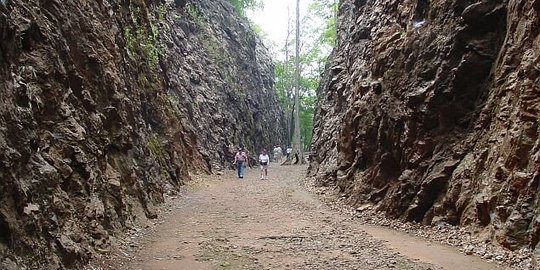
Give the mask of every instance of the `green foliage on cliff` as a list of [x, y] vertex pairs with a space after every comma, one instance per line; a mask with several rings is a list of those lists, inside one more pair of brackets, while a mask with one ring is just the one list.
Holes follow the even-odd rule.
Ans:
[[258, 25], [252, 21], [250, 21], [250, 24], [251, 28], [259, 37], [263, 38], [267, 35], [266, 34], [262, 28]]
[[159, 61], [159, 57], [161, 53], [161, 49], [157, 41], [157, 32], [147, 33], [147, 31], [141, 28], [129, 27], [124, 28], [124, 36], [126, 40], [126, 44], [130, 55], [132, 58], [135, 55], [142, 55], [138, 53], [140, 51], [145, 58], [149, 67], [156, 67]]
[[[136, 59], [139, 57], [145, 59], [148, 67], [152, 68], [156, 67], [159, 61], [159, 58], [162, 53], [162, 48], [158, 40], [158, 35], [159, 35], [157, 26], [155, 22], [151, 22], [150, 18], [152, 18], [149, 11], [140, 7], [130, 6], [131, 19], [131, 23], [124, 27], [123, 32], [129, 56], [133, 59], [138, 61], [143, 59]], [[165, 16], [164, 8], [159, 10], [158, 17]], [[142, 18], [146, 18], [148, 20], [140, 19]]]
[[146, 138], [146, 146], [152, 155], [156, 160], [160, 166], [159, 167], [159, 172], [161, 177], [166, 180], [169, 176], [166, 168], [168, 167], [170, 163], [168, 159], [168, 154], [163, 143], [163, 139], [157, 134], [152, 134]]
[[197, 19], [201, 17], [200, 11], [197, 6], [194, 5], [190, 3], [188, 3], [185, 8], [186, 11], [189, 16], [193, 19]]
[[258, 8], [262, 7], [262, 1], [260, 0], [228, 0], [233, 6], [237, 12], [241, 15], [245, 15], [246, 10], [251, 9]]

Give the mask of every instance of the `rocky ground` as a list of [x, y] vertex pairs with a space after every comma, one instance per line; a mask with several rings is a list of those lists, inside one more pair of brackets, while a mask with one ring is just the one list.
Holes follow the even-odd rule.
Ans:
[[[467, 256], [454, 248], [427, 241], [419, 236], [410, 236], [394, 230], [385, 230], [380, 226], [370, 226], [369, 223], [395, 227], [403, 231], [414, 232], [421, 236], [437, 233], [450, 239], [456, 234], [452, 229], [444, 227], [436, 228], [402, 225], [387, 221], [375, 214], [369, 217], [367, 207], [361, 211], [342, 208], [337, 200], [330, 200], [334, 195], [330, 190], [316, 189], [304, 182], [305, 168], [296, 166], [271, 167], [269, 181], [258, 180], [258, 170], [248, 170], [244, 180], [236, 179], [233, 172], [201, 178], [188, 186], [177, 196], [171, 197], [161, 210], [160, 219], [135, 229], [123, 239], [117, 240], [112, 255], [104, 255], [91, 263], [86, 269], [495, 269], [504, 267], [490, 263], [475, 256]], [[485, 251], [493, 253], [492, 260], [508, 263], [504, 266], [511, 270], [511, 263], [517, 261], [519, 254], [512, 257], [506, 253], [494, 253], [491, 249]], [[501, 255], [505, 259], [496, 259]], [[477, 253], [476, 247], [472, 253]]]
[[349, 215], [362, 224], [384, 227], [411, 235], [423, 238], [429, 241], [437, 242], [457, 248], [463, 254], [476, 256], [488, 261], [496, 264], [507, 269], [540, 269], [537, 263], [532, 261], [533, 255], [530, 249], [523, 249], [513, 252], [489, 242], [481, 240], [468, 230], [454, 226], [445, 223], [441, 223], [435, 226], [428, 226], [415, 223], [405, 223], [395, 220], [386, 218], [383, 213], [375, 211], [373, 206], [368, 204], [355, 208], [349, 207], [344, 203], [344, 199], [334, 188], [320, 187], [314, 187], [308, 179], [304, 185], [312, 192], [318, 194], [320, 199], [333, 209]]

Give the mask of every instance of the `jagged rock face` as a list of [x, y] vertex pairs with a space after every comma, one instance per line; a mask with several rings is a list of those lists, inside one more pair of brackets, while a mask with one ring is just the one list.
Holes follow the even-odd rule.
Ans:
[[182, 12], [171, 13], [169, 26], [162, 32], [167, 33], [165, 42], [170, 49], [165, 61], [167, 80], [174, 96], [179, 97], [174, 102], [181, 112], [183, 125], [200, 139], [205, 145], [193, 146], [199, 149], [203, 159], [214, 169], [219, 169], [223, 161], [232, 162], [236, 146], [243, 144], [251, 154], [256, 154], [263, 148], [269, 148], [285, 140], [283, 116], [273, 87], [274, 83], [273, 68], [267, 49], [262, 46], [262, 42], [252, 31], [245, 20], [229, 15], [234, 12], [230, 4], [223, 1], [195, 1], [187, 4]]
[[351, 204], [373, 203], [390, 217], [430, 224], [441, 222], [468, 227], [511, 249], [537, 245], [540, 232], [540, 139], [540, 19], [532, 1], [365, 1], [357, 0], [341, 2], [339, 18], [338, 44], [328, 71], [320, 87], [312, 147], [314, 155], [308, 172], [320, 185], [337, 185]]
[[137, 225], [137, 220], [157, 217], [155, 205], [163, 201], [165, 192], [174, 192], [175, 188], [189, 180], [191, 173], [208, 173], [220, 170], [232, 161], [233, 146], [243, 143], [252, 151], [283, 141], [283, 117], [273, 92], [272, 65], [265, 49], [244, 20], [234, 16], [232, 7], [224, 1], [164, 1], [120, 0], [46, 1], [30, 0], [26, 1], [1, 1], [0, 6], [0, 246], [0, 269], [46, 269], [71, 268], [85, 262], [96, 252], [107, 252], [112, 234]]

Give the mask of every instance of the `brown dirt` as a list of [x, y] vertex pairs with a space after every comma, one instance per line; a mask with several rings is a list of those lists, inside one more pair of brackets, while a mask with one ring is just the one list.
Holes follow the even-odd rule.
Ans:
[[245, 179], [237, 179], [232, 171], [220, 176], [205, 177], [193, 182], [183, 194], [168, 203], [163, 210], [168, 211], [153, 226], [134, 232], [112, 256], [89, 267], [93, 269], [290, 269], [496, 269], [497, 266], [458, 252], [455, 248], [434, 243], [385, 228], [362, 225], [349, 215], [333, 210], [304, 188], [302, 182], [306, 167], [273, 165], [269, 169], [269, 180], [259, 180], [258, 170], [247, 170]]

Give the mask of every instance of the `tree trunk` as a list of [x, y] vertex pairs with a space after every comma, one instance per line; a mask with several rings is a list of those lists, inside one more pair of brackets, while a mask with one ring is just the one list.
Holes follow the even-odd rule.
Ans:
[[285, 55], [284, 72], [286, 80], [284, 87], [286, 92], [285, 108], [286, 112], [285, 113], [286, 117], [287, 133], [287, 139], [285, 149], [291, 145], [293, 129], [293, 114], [292, 97], [293, 99], [292, 91], [292, 86], [289, 66], [289, 59], [290, 61], [289, 51], [290, 27], [290, 23], [291, 19], [290, 16], [289, 7], [287, 7], [287, 34], [285, 42]]
[[299, 83], [300, 77], [300, 0], [296, 0], [296, 40], [295, 44], [296, 48], [295, 67], [295, 74], [294, 78], [295, 82], [294, 110], [294, 123], [293, 142], [292, 149], [291, 153], [283, 164], [285, 165], [296, 164], [304, 164], [306, 163], [304, 155], [303, 147], [301, 143], [300, 112], [300, 87]]

